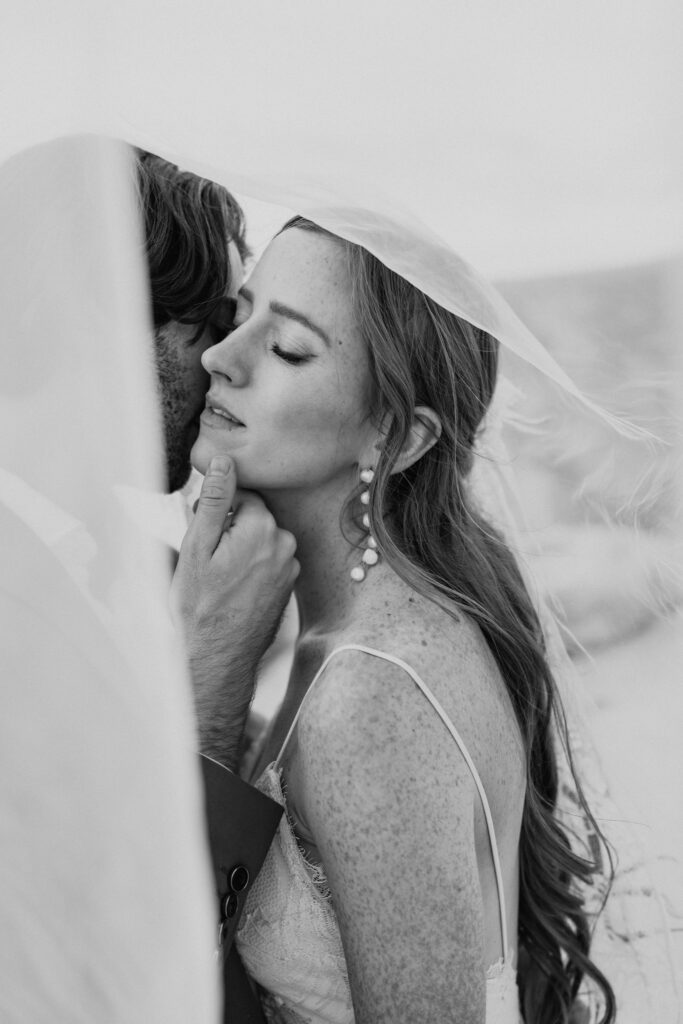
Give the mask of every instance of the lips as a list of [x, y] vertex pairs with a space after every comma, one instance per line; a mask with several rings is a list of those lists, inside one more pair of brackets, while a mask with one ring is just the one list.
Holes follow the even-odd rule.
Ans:
[[225, 422], [234, 426], [244, 427], [246, 425], [236, 417], [232, 412], [210, 395], [206, 396], [206, 411], [225, 420]]

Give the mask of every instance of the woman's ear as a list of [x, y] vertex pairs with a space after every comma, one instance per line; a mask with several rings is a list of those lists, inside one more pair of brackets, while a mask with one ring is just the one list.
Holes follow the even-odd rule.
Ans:
[[442, 428], [439, 416], [430, 408], [426, 406], [416, 406], [413, 422], [402, 451], [392, 469], [392, 474], [404, 471], [419, 460], [424, 454], [430, 450], [440, 437]]

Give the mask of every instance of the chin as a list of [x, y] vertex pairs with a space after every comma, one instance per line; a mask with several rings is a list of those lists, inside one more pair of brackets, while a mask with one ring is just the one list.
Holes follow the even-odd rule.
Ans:
[[202, 475], [205, 475], [208, 467], [209, 459], [196, 458], [193, 456], [191, 460], [191, 465], [196, 471]]
[[204, 476], [211, 459], [214, 455], [219, 453], [212, 450], [199, 438], [192, 447], [190, 455], [190, 460], [192, 467]]
[[268, 489], [269, 481], [258, 474], [250, 473], [250, 467], [251, 461], [246, 454], [233, 451], [227, 446], [220, 446], [214, 443], [207, 442], [200, 434], [190, 453], [190, 460], [193, 467], [201, 474], [205, 476], [212, 458], [217, 455], [227, 455], [233, 460], [237, 481], [237, 486], [247, 490], [254, 490], [259, 492], [263, 489]]
[[244, 486], [240, 479], [238, 461], [235, 457], [234, 453], [224, 448], [219, 448], [213, 445], [203, 444], [200, 438], [195, 444], [191, 452], [190, 460], [193, 468], [203, 475], [207, 472], [210, 463], [213, 457], [219, 455], [227, 455], [234, 461], [238, 485]]

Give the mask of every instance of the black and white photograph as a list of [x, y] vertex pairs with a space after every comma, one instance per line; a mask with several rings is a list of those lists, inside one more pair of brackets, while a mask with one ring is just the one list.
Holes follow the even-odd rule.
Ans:
[[0, 1024], [682, 1024], [683, 988], [683, 8], [677, 0], [575, 0], [574, 4], [362, 0], [119, 0], [114, 4], [4, 0], [0, 59]]

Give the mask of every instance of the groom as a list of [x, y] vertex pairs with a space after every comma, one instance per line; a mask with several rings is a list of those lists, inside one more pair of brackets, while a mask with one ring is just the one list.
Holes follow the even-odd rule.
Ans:
[[[231, 944], [247, 893], [267, 853], [282, 809], [232, 773], [253, 692], [257, 665], [272, 639], [297, 573], [292, 536], [278, 529], [272, 517], [256, 494], [235, 495], [235, 471], [230, 459], [215, 458], [206, 475], [193, 521], [183, 542], [183, 556], [173, 583], [172, 596], [185, 624], [185, 640], [196, 703], [206, 794], [208, 824], [220, 912], [219, 942], [227, 953], [225, 976], [225, 1020], [237, 1023], [263, 1019]], [[177, 490], [185, 484], [190, 472], [189, 453], [196, 437], [209, 379], [200, 362], [203, 351], [223, 338], [231, 326], [236, 296], [243, 279], [243, 261], [248, 254], [242, 210], [224, 188], [177, 168], [151, 153], [136, 153], [140, 206], [145, 230], [159, 395], [163, 416], [168, 490]], [[224, 525], [232, 505], [236, 510], [229, 531]]]
[[[10, 1022], [69, 1021], [195, 1020], [214, 1002], [213, 992], [195, 992], [196, 983], [214, 982], [210, 951], [186, 949], [204, 912], [193, 914], [187, 896], [168, 886], [170, 876], [181, 886], [187, 863], [196, 864], [197, 843], [177, 844], [176, 798], [185, 811], [192, 791], [173, 792], [181, 757], [164, 760], [177, 729], [161, 706], [136, 713], [138, 680], [86, 581], [88, 565], [98, 556], [86, 516], [91, 445], [60, 446], [60, 417], [85, 434], [77, 410], [97, 409], [100, 433], [117, 428], [104, 409], [84, 403], [68, 408], [68, 395], [86, 382], [97, 404], [97, 359], [86, 365], [81, 380], [74, 354], [115, 339], [114, 324], [97, 337], [101, 312], [115, 308], [101, 301], [109, 255], [108, 238], [100, 245], [101, 172], [107, 159], [121, 160], [120, 146], [108, 140], [88, 136], [50, 140], [0, 164], [0, 257], [3, 324], [0, 351], [0, 684], [5, 712], [0, 730], [0, 865], [3, 938], [0, 942], [0, 1020]], [[296, 573], [293, 539], [280, 531], [257, 496], [236, 494], [233, 468], [219, 465], [208, 473], [182, 560], [192, 571], [194, 621], [186, 641], [198, 700], [200, 745], [204, 754], [209, 826], [222, 921], [221, 943], [227, 948], [247, 892], [271, 841], [281, 809], [226, 769], [234, 763], [258, 661], [276, 626]], [[226, 192], [141, 154], [136, 165], [149, 260], [155, 349], [163, 400], [169, 487], [183, 484], [206, 381], [199, 362], [201, 351], [223, 332], [241, 273], [241, 214]], [[228, 1021], [259, 1021], [260, 1011], [234, 956], [228, 957]], [[89, 278], [88, 254], [91, 249], [101, 263]], [[189, 600], [182, 578], [175, 583], [178, 601]], [[71, 503], [71, 481], [82, 476], [82, 489]], [[224, 530], [230, 505], [238, 511], [232, 529]], [[106, 497], [96, 473], [92, 480], [98, 500]], [[80, 308], [72, 298], [93, 283]], [[151, 757], [136, 754], [148, 742]], [[160, 813], [146, 816], [158, 798]]]

